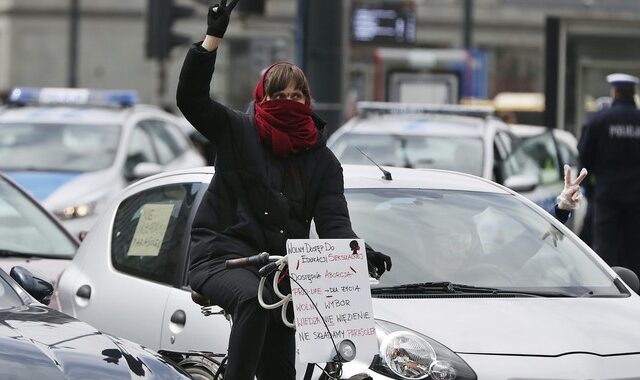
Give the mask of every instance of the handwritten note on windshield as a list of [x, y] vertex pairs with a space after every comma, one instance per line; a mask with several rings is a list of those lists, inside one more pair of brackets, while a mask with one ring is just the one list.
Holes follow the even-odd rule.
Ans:
[[296, 330], [296, 347], [301, 362], [325, 362], [334, 358], [335, 352], [331, 337], [336, 344], [345, 339], [351, 340], [356, 346], [356, 357], [370, 361], [377, 352], [377, 347], [364, 240], [348, 239], [310, 240], [296, 239], [286, 241], [290, 276], [298, 282], [291, 281]]
[[142, 207], [141, 215], [128, 251], [128, 256], [158, 256], [164, 237], [173, 209], [174, 205], [170, 204], [147, 204]]

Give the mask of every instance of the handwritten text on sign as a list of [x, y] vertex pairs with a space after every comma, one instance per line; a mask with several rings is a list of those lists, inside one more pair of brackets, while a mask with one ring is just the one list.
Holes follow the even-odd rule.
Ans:
[[141, 215], [128, 251], [128, 256], [158, 256], [172, 212], [174, 205], [170, 204], [145, 204], [142, 209]]
[[[364, 240], [347, 239], [314, 240], [310, 239], [292, 239], [287, 241], [287, 250], [290, 276], [298, 282], [291, 281], [293, 301], [295, 315], [297, 351], [302, 362], [325, 362], [331, 360], [335, 354], [332, 337], [336, 344], [345, 339], [351, 340], [356, 346], [357, 357], [369, 360], [377, 353], [377, 347]], [[318, 312], [323, 316], [326, 327]]]

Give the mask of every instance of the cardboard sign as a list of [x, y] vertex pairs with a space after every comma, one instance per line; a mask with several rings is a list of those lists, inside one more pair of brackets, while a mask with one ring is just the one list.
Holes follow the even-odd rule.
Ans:
[[293, 307], [295, 314], [296, 336], [296, 347], [301, 362], [321, 363], [329, 361], [336, 355], [331, 337], [337, 346], [344, 339], [352, 340], [356, 347], [356, 357], [369, 361], [378, 351], [375, 329], [364, 241], [351, 239], [331, 239], [327, 240], [301, 239], [287, 240], [287, 250], [290, 276], [297, 281], [291, 281]]
[[140, 219], [138, 223], [127, 254], [129, 256], [158, 256], [164, 237], [173, 209], [174, 205], [170, 204], [145, 204], [142, 209]]

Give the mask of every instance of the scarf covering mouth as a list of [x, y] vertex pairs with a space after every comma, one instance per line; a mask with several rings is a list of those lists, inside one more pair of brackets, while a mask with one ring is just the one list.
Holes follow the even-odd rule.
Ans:
[[261, 77], [254, 91], [255, 111], [255, 123], [261, 142], [270, 146], [275, 155], [281, 157], [287, 157], [297, 152], [313, 147], [318, 142], [318, 131], [313, 120], [309, 96], [305, 100], [305, 104], [286, 99], [264, 100], [265, 96], [264, 81], [271, 68], [287, 62], [278, 62], [267, 68]]

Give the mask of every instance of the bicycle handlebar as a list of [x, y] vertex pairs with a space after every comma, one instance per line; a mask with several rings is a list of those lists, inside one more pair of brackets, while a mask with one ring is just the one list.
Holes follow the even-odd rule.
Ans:
[[225, 260], [225, 267], [228, 269], [244, 268], [250, 266], [259, 266], [261, 267], [269, 263], [269, 253], [265, 252], [256, 255], [235, 259]]
[[[226, 260], [225, 265], [226, 269], [245, 268], [243, 267], [254, 266], [260, 267], [259, 274], [261, 277], [258, 289], [258, 302], [264, 309], [271, 310], [281, 307], [281, 317], [285, 325], [295, 329], [294, 323], [288, 320], [286, 312], [288, 304], [292, 299], [291, 294], [283, 295], [278, 289], [278, 275], [273, 277], [273, 289], [276, 295], [281, 300], [273, 304], [266, 304], [263, 299], [262, 294], [264, 289], [266, 278], [269, 274], [275, 271], [283, 271], [287, 264], [287, 256], [270, 256], [268, 252], [263, 252], [252, 256]], [[353, 342], [347, 339], [340, 342], [337, 347], [332, 337], [332, 341], [335, 351], [335, 356], [331, 361], [326, 363], [324, 373], [329, 375], [329, 378], [334, 379], [341, 378], [342, 370], [342, 364], [352, 360], [355, 356], [356, 348]], [[305, 373], [305, 379], [310, 379], [313, 374], [313, 370], [314, 366], [310, 362]], [[330, 334], [329, 329], [325, 321], [325, 326]], [[324, 318], [320, 316], [324, 323]], [[310, 295], [306, 294], [310, 299]]]

